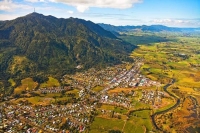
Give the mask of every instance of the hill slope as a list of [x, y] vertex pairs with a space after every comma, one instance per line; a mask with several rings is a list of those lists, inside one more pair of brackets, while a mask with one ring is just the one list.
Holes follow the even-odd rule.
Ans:
[[45, 16], [41, 14], [35, 13], [31, 13], [26, 16], [18, 18], [14, 20], [10, 21], [4, 21], [0, 23], [0, 81], [6, 81], [11, 77], [15, 79], [21, 79], [27, 77], [39, 75], [53, 75], [59, 77], [64, 74], [68, 73], [72, 73], [77, 70], [74, 68], [78, 65], [82, 65], [84, 70], [91, 67], [103, 67], [109, 65], [117, 64], [124, 60], [130, 60], [128, 53], [132, 51], [136, 47], [119, 39], [114, 35], [110, 32], [105, 30], [98, 25], [91, 22], [75, 18], [63, 19], [59, 19], [52, 16]]

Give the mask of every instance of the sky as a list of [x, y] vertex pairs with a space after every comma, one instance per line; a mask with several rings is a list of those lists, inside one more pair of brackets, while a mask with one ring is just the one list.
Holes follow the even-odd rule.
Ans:
[[68, 18], [70, 17], [79, 18], [92, 21], [96, 23], [103, 23], [115, 25], [117, 26], [122, 25], [155, 25], [159, 24], [168, 26], [173, 27], [200, 27], [200, 0], [0, 0], [0, 20], [11, 20], [21, 16], [24, 16], [33, 12], [34, 12], [34, 7], [36, 12], [41, 14], [54, 16], [58, 18]]

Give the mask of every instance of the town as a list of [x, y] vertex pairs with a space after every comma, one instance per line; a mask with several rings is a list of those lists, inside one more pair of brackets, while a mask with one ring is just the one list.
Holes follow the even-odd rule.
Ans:
[[[103, 104], [115, 106], [124, 108], [129, 109], [134, 109], [134, 105], [131, 101], [131, 98], [135, 96], [134, 91], [135, 88], [140, 87], [158, 86], [162, 85], [159, 82], [153, 81], [140, 74], [140, 69], [143, 63], [138, 61], [130, 69], [126, 69], [125, 65], [119, 65], [112, 67], [107, 67], [106, 69], [98, 71], [93, 68], [85, 72], [76, 73], [75, 75], [64, 75], [62, 81], [67, 82], [68, 86], [40, 88], [37, 90], [33, 90], [32, 92], [40, 94], [57, 93], [64, 93], [74, 89], [78, 89], [78, 97], [71, 102], [66, 104], [56, 104], [59, 102], [55, 102], [48, 105], [41, 105], [33, 104], [25, 99], [22, 100], [16, 103], [9, 101], [5, 102], [0, 105], [0, 131], [11, 133], [17, 132], [21, 133], [25, 132], [30, 133], [42, 132], [46, 132], [50, 133], [57, 132], [63, 133], [68, 132], [83, 132], [88, 130], [90, 125], [93, 121], [99, 110], [99, 106]], [[161, 91], [142, 91], [142, 97], [138, 98], [138, 102], [143, 102], [147, 104], [157, 102], [162, 102], [162, 98], [165, 94]], [[122, 88], [133, 89], [129, 93], [131, 97], [127, 97], [124, 93], [110, 94], [107, 92], [117, 88]], [[97, 86], [101, 86], [101, 90], [96, 91], [92, 89]], [[31, 93], [29, 90], [27, 93]]]

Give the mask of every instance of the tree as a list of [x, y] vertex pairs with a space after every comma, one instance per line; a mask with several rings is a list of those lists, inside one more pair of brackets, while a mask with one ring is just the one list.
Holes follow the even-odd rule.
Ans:
[[110, 117], [113, 118], [114, 117], [114, 113], [116, 112], [112, 111], [111, 110], [111, 114]]
[[44, 76], [40, 75], [36, 75], [38, 76], [34, 76], [33, 79], [34, 82], [38, 82], [40, 84], [45, 82], [48, 81], [48, 78]]

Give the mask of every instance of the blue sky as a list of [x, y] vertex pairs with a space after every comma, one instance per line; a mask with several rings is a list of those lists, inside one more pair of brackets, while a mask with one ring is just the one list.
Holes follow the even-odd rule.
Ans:
[[66, 18], [73, 17], [80, 18], [92, 21], [96, 23], [105, 23], [115, 25], [143, 25], [162, 24], [167, 26], [178, 27], [200, 27], [200, 0], [0, 0], [0, 20], [9, 20], [14, 19], [20, 16], [23, 16], [32, 12], [35, 8], [36, 12], [46, 15], [52, 15], [59, 18]]

